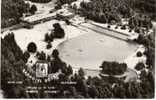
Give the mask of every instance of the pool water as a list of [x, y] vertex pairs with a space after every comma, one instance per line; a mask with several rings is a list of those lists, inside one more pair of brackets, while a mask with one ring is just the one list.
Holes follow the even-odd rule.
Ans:
[[67, 40], [59, 45], [58, 45], [57, 49], [58, 49], [60, 53], [60, 57], [62, 60], [75, 67], [79, 67], [91, 69], [99, 69], [100, 64], [101, 65], [103, 61], [112, 61], [123, 62], [124, 60], [125, 59], [137, 49], [138, 45], [133, 43], [129, 43], [122, 40], [121, 40], [111, 37], [94, 32], [90, 32], [80, 36]]

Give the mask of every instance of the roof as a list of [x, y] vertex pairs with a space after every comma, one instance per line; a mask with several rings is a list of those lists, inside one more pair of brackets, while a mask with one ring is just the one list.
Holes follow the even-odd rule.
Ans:
[[47, 14], [46, 15], [44, 14], [40, 14], [27, 17], [26, 16], [23, 20], [28, 22], [32, 22], [40, 20], [47, 18], [52, 17], [56, 15], [56, 13], [51, 13]]

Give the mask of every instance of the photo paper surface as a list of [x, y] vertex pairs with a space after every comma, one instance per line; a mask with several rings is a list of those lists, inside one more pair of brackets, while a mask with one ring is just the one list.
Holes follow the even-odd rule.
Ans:
[[155, 95], [155, 40], [156, 18], [156, 0], [1, 0], [1, 77], [1, 84], [0, 97], [7, 99], [31, 99], [33, 98], [38, 99], [42, 98], [47, 99], [154, 99]]

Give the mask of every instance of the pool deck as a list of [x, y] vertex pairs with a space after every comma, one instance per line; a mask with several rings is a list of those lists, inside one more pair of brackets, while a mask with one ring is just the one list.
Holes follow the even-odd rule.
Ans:
[[[118, 36], [117, 36], [114, 34], [110, 34], [106, 32], [103, 31], [106, 30], [101, 28], [101, 30], [98, 30], [93, 28], [86, 25], [79, 25], [81, 26], [91, 30], [95, 32], [109, 36], [120, 40], [127, 41], [128, 41], [127, 38], [127, 36], [126, 36], [122, 38]], [[111, 32], [113, 30], [108, 30]], [[94, 26], [97, 27], [98, 27], [98, 26]], [[113, 33], [115, 33], [114, 31]], [[100, 28], [101, 27], [99, 27], [99, 28]]]

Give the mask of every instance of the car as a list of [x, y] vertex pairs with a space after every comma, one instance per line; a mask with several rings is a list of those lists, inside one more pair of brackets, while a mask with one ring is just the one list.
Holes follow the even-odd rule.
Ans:
[[33, 27], [34, 26], [30, 24], [26, 24], [22, 27], [29, 29], [32, 29]]

